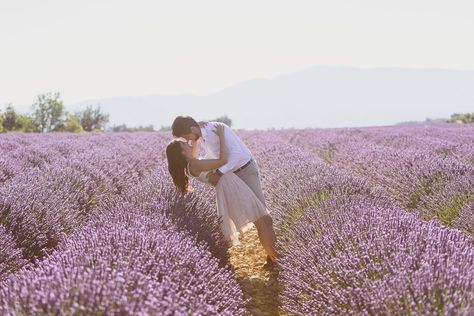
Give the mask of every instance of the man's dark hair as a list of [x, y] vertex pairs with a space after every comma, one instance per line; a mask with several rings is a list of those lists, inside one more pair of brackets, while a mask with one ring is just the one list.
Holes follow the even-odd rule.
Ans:
[[177, 117], [176, 117], [172, 125], [172, 132], [173, 136], [177, 137], [181, 137], [184, 135], [191, 133], [191, 127], [195, 127], [199, 128], [198, 124], [192, 117], [188, 116], [179, 116]]

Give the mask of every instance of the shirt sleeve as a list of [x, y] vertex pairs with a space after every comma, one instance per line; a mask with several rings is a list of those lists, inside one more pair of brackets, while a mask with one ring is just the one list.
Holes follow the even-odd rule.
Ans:
[[225, 127], [226, 145], [228, 152], [228, 162], [224, 165], [217, 169], [223, 174], [227, 173], [231, 171], [236, 167], [238, 167], [238, 165], [241, 161], [241, 156], [242, 152], [239, 146], [236, 146], [235, 141], [233, 138], [235, 137], [232, 132], [228, 126], [224, 124]]
[[237, 165], [237, 161], [229, 161], [228, 163], [224, 165], [217, 169], [222, 173], [223, 174], [224, 174], [233, 170]]

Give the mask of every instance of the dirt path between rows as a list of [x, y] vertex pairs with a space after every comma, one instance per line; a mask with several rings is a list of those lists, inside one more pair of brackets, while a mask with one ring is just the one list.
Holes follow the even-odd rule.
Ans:
[[255, 226], [240, 237], [241, 244], [233, 247], [229, 249], [230, 257], [230, 264], [234, 267], [236, 278], [240, 285], [245, 297], [251, 299], [247, 306], [248, 315], [254, 315], [258, 316], [265, 315], [286, 315], [280, 311], [280, 303], [278, 299], [278, 295], [281, 290], [281, 287], [278, 282], [278, 271], [274, 269], [270, 271], [262, 268], [266, 261], [266, 255], [264, 250], [259, 241], [257, 231]]

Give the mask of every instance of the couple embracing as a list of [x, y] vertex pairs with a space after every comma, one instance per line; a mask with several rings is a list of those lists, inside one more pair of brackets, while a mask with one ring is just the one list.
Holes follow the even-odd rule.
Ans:
[[[257, 229], [260, 241], [267, 254], [267, 262], [264, 267], [272, 267], [276, 264], [277, 254], [275, 248], [276, 237], [273, 228], [272, 219], [267, 209], [262, 191], [257, 164], [248, 148], [236, 134], [224, 123], [216, 122], [197, 122], [189, 116], [177, 116], [172, 125], [172, 133], [176, 138], [167, 145], [166, 152], [168, 163], [168, 169], [172, 177], [174, 184], [178, 190], [184, 193], [189, 191], [189, 178], [191, 177], [215, 187], [216, 192], [217, 210], [222, 220], [220, 228], [227, 241], [233, 245], [239, 244], [238, 234], [248, 230], [254, 224]], [[200, 145], [205, 149], [205, 157], [199, 157]]]

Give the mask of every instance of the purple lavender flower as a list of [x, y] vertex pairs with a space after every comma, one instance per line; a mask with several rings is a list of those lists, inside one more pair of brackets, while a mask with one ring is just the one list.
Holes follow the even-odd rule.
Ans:
[[35, 268], [21, 271], [0, 285], [0, 307], [3, 315], [15, 315], [19, 313], [34, 314], [129, 314], [147, 315], [151, 314], [242, 315], [246, 301], [242, 300], [242, 293], [230, 270], [219, 267], [218, 260], [212, 257], [206, 245], [178, 230], [174, 223], [161, 214], [150, 216], [140, 214], [140, 210], [130, 209], [124, 206], [93, 220], [78, 232], [72, 234], [65, 243]]

